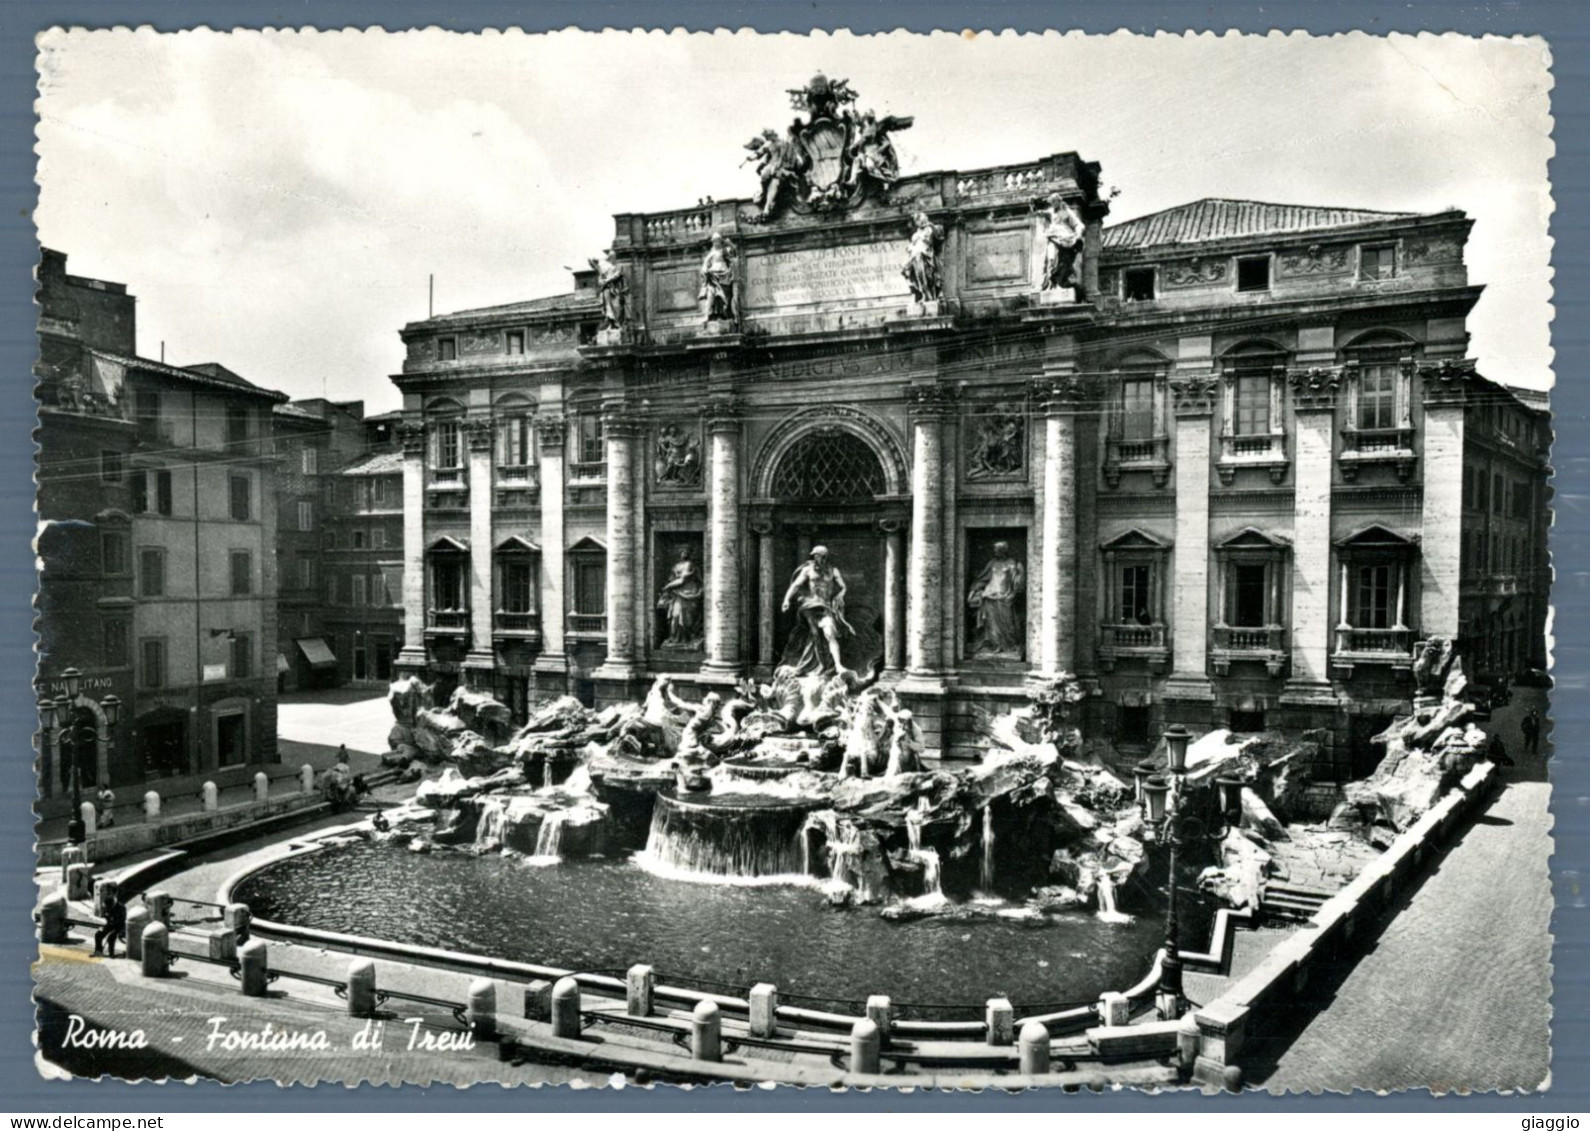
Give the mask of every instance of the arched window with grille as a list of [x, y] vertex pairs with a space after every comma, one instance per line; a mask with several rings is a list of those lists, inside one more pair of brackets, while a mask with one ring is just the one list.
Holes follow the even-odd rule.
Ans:
[[886, 481], [882, 467], [872, 449], [862, 440], [849, 432], [833, 430], [811, 433], [797, 440], [782, 457], [772, 483], [773, 497], [783, 500], [813, 502], [870, 499], [886, 491]]

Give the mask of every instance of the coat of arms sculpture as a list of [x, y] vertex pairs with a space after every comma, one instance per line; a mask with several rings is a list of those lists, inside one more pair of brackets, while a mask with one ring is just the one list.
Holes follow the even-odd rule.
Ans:
[[831, 80], [819, 73], [805, 87], [789, 90], [792, 107], [808, 116], [795, 118], [782, 137], [770, 128], [747, 144], [761, 181], [756, 222], [775, 220], [787, 202], [797, 212], [824, 212], [850, 207], [870, 193], [885, 194], [899, 176], [899, 161], [890, 135], [913, 125], [914, 118], [854, 111], [857, 94], [844, 79]]

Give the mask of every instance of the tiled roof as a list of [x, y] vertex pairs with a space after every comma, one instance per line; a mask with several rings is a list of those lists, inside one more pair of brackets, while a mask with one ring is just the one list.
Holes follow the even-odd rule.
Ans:
[[90, 349], [90, 353], [111, 362], [150, 373], [202, 385], [217, 386], [282, 402], [290, 400], [286, 394], [258, 386], [214, 363], [190, 367], [179, 367], [145, 358], [99, 349]]
[[566, 293], [513, 303], [451, 312], [425, 320], [425, 324], [444, 324], [451, 321], [471, 320], [484, 317], [494, 318], [593, 311], [599, 308], [600, 302], [597, 292], [593, 290]]
[[402, 453], [397, 451], [383, 451], [368, 455], [342, 469], [339, 474], [347, 476], [372, 476], [390, 474], [400, 474], [402, 470]]
[[1415, 217], [1417, 213], [1376, 211], [1363, 209], [1331, 208], [1213, 198], [1206, 198], [1111, 226], [1103, 231], [1103, 248], [1121, 250], [1206, 242], [1248, 236], [1303, 232]]
[[273, 406], [273, 415], [286, 416], [302, 420], [320, 423], [322, 418], [317, 414], [292, 403], [286, 403]]

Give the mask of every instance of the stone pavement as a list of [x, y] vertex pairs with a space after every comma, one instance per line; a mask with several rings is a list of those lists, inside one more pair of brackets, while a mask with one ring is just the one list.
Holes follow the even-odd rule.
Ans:
[[296, 693], [282, 696], [278, 708], [278, 737], [291, 742], [333, 747], [345, 744], [349, 751], [377, 755], [388, 751], [387, 736], [393, 725], [391, 710], [383, 691], [366, 689], [336, 689], [325, 691]]
[[1511, 783], [1460, 839], [1434, 861], [1422, 882], [1390, 910], [1382, 932], [1350, 969], [1309, 982], [1317, 1010], [1301, 1011], [1293, 1030], [1250, 1043], [1243, 1058], [1249, 1083], [1277, 1092], [1428, 1087], [1436, 1091], [1538, 1088], [1548, 1077], [1552, 891], [1548, 867], [1551, 845], [1548, 785], [1525, 780]]
[[[34, 970], [41, 1050], [45, 1059], [78, 1076], [110, 1075], [128, 1079], [186, 1078], [199, 1075], [230, 1082], [269, 1078], [285, 1082], [465, 1084], [488, 1081], [509, 1084], [609, 1083], [608, 1074], [551, 1065], [521, 1065], [499, 1061], [499, 1045], [483, 1042], [471, 1048], [426, 1049], [426, 1035], [435, 1041], [458, 1028], [446, 1015], [410, 1005], [386, 1021], [378, 1048], [355, 1048], [355, 1038], [366, 1029], [366, 1022], [348, 1017], [343, 1008], [306, 1002], [300, 993], [289, 1004], [276, 989], [265, 999], [244, 998], [235, 987], [199, 974], [226, 976], [219, 968], [182, 969], [191, 963], [178, 962], [176, 976], [158, 980], [142, 979], [131, 961], [99, 959], [85, 946], [43, 946]], [[224, 1034], [260, 1034], [268, 1024], [275, 1033], [323, 1035], [328, 1048], [228, 1048]], [[142, 1030], [149, 1045], [143, 1049], [99, 1049], [65, 1045], [70, 1031]], [[408, 1016], [423, 1017], [416, 1037]], [[222, 1018], [219, 1031], [212, 1018]]]

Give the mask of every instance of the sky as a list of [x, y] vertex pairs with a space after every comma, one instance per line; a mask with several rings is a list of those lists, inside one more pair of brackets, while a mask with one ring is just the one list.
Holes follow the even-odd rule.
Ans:
[[817, 71], [849, 79], [863, 107], [916, 119], [895, 141], [906, 173], [1018, 163], [1069, 150], [1102, 164], [1104, 181], [1118, 189], [1109, 223], [1208, 196], [1404, 211], [1465, 210], [1475, 221], [1467, 256], [1471, 280], [1487, 287], [1471, 318], [1472, 352], [1490, 377], [1539, 389], [1550, 387], [1550, 55], [1541, 40], [1440, 36], [904, 35], [875, 37], [665, 33], [185, 32], [49, 31], [39, 37], [39, 241], [68, 254], [71, 273], [127, 283], [138, 299], [138, 351], [180, 365], [216, 360], [257, 383], [299, 397], [363, 399], [371, 412], [397, 407], [402, 325], [427, 314], [428, 277], [434, 275], [437, 313], [568, 291], [569, 273], [611, 243], [613, 213], [666, 210], [753, 194], [758, 185], [742, 145], [793, 116], [786, 93]]

